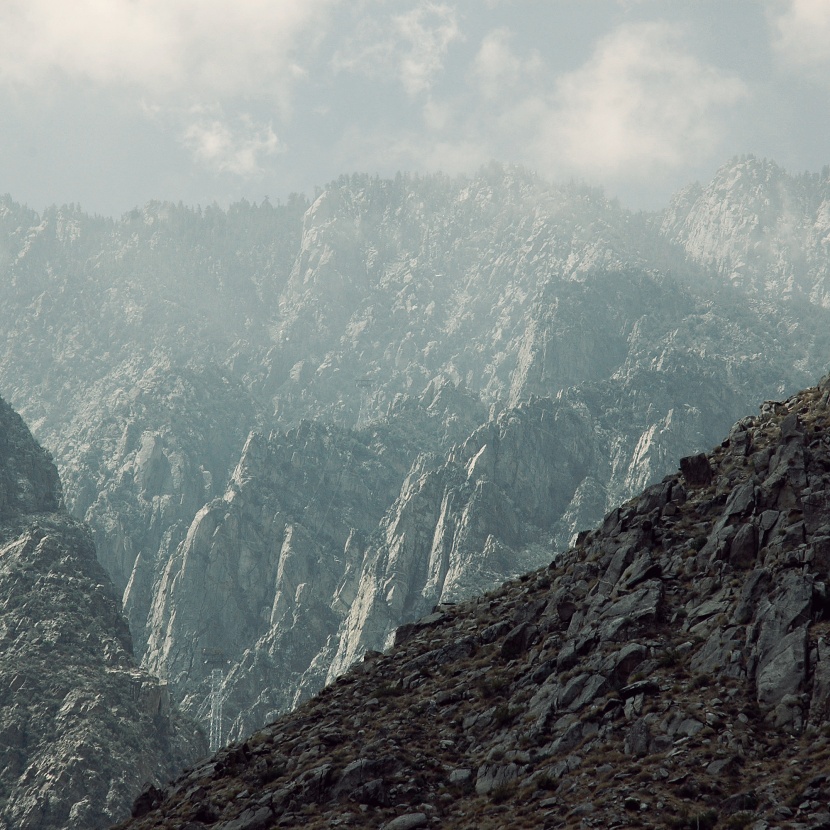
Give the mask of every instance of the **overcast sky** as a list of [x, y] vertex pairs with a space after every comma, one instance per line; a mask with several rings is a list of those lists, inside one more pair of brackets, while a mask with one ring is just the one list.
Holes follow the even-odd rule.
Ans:
[[660, 208], [678, 187], [695, 180], [707, 181], [719, 165], [741, 152], [770, 157], [792, 172], [817, 171], [830, 162], [830, 0], [339, 0], [1, 0], [0, 11], [0, 190], [34, 208], [75, 201], [87, 211], [117, 216], [153, 198], [199, 204], [285, 199], [293, 190], [308, 194], [342, 173], [471, 172], [491, 160], [520, 163], [555, 181], [573, 178], [600, 185], [631, 208]]

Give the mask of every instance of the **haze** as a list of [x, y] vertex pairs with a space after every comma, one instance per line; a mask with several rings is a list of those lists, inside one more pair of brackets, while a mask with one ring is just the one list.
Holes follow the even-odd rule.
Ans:
[[117, 216], [153, 198], [199, 204], [285, 199], [293, 191], [310, 194], [344, 172], [472, 172], [487, 161], [518, 162], [554, 180], [574, 178], [600, 186], [631, 208], [661, 208], [678, 186], [707, 177], [730, 156], [747, 153], [770, 157], [792, 172], [818, 170], [830, 160], [825, 138], [830, 130], [830, 4], [824, 0], [783, 0], [714, 2], [479, 0], [236, 0], [5, 0], [0, 9], [0, 191], [39, 210], [53, 203], [78, 203], [87, 211]]

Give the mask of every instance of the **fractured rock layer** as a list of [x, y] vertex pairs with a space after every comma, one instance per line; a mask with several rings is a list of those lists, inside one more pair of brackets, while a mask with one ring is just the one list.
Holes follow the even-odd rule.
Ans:
[[[165, 678], [190, 712], [206, 717], [207, 671], [219, 662], [225, 672], [225, 733], [238, 737], [304, 697], [368, 648], [381, 648], [391, 629], [424, 613], [435, 601], [463, 599], [537, 564], [619, 503], [672, 470], [676, 457], [705, 450], [758, 397], [787, 395], [824, 371], [828, 350], [827, 255], [830, 185], [825, 177], [791, 177], [770, 163], [747, 158], [726, 164], [709, 187], [687, 190], [661, 215], [634, 214], [587, 187], [551, 185], [520, 169], [491, 166], [472, 178], [343, 176], [314, 200], [199, 210], [154, 202], [113, 222], [67, 206], [38, 213], [0, 199], [0, 385], [57, 459], [70, 512], [91, 526], [99, 557], [121, 595], [138, 656]], [[234, 498], [229, 485], [236, 468], [250, 463], [251, 434], [267, 435], [272, 457], [314, 462], [302, 475], [256, 472]], [[509, 467], [527, 463], [518, 445], [526, 440], [562, 469], [561, 490], [550, 494], [550, 474], [541, 474], [539, 493]], [[377, 499], [343, 499], [355, 476]], [[321, 454], [320, 431], [331, 435], [331, 464]], [[361, 443], [380, 464], [361, 461]]]

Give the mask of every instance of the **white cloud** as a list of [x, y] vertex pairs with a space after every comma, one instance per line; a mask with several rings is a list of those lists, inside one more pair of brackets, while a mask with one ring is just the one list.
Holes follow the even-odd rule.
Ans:
[[[575, 175], [612, 184], [660, 178], [666, 171], [686, 170], [720, 152], [725, 111], [748, 94], [743, 82], [695, 56], [685, 31], [661, 22], [620, 27], [596, 43], [577, 69], [558, 75], [598, 25], [596, 13], [573, 13], [573, 31], [551, 25], [562, 14], [535, 0], [71, 0], [0, 0], [0, 95], [20, 108], [82, 120], [98, 106], [108, 105], [112, 123], [129, 123], [137, 111], [153, 121], [155, 131], [134, 131], [152, 143], [155, 158], [165, 138], [170, 152], [186, 146], [200, 167], [247, 177], [283, 169], [308, 181], [349, 168], [470, 170], [492, 158], [525, 164], [555, 178]], [[826, 0], [764, 0], [758, 10], [768, 9], [782, 57], [797, 49], [799, 38], [812, 38], [802, 57], [816, 66], [824, 54]], [[484, 34], [479, 41], [462, 44], [479, 25]], [[616, 0], [621, 6], [648, 5], [640, 0]], [[289, 143], [293, 152], [290, 165], [283, 165]], [[538, 33], [526, 31], [538, 19]]]
[[410, 96], [429, 92], [436, 77], [442, 71], [446, 54], [451, 44], [462, 37], [456, 11], [447, 4], [423, 0], [407, 12], [379, 19], [379, 12], [373, 17], [364, 17], [355, 36], [335, 54], [332, 63], [336, 71], [350, 71], [374, 78], [395, 77]]
[[507, 91], [512, 91], [519, 83], [526, 84], [534, 79], [542, 69], [542, 62], [538, 52], [533, 51], [528, 58], [523, 59], [514, 52], [512, 46], [513, 34], [506, 28], [502, 27], [491, 32], [486, 35], [473, 62], [472, 74], [484, 96], [489, 99], [495, 99]]
[[213, 170], [248, 177], [261, 172], [263, 158], [275, 155], [283, 150], [271, 126], [257, 124], [245, 114], [231, 124], [221, 113], [197, 111], [191, 114], [196, 117], [182, 132], [182, 142], [192, 153], [197, 160]]
[[780, 58], [787, 64], [820, 80], [830, 83], [830, 3], [825, 0], [787, 0], [787, 2], [771, 2], [768, 7], [768, 18], [773, 31], [773, 45]]
[[452, 126], [455, 114], [451, 105], [445, 101], [437, 101], [431, 98], [425, 103], [422, 110], [423, 121], [428, 130], [436, 132], [441, 132], [447, 130]]
[[720, 118], [723, 109], [734, 105], [749, 92], [742, 81], [700, 61], [684, 46], [681, 30], [664, 22], [625, 25], [601, 40], [590, 60], [581, 68], [558, 78], [554, 99], [541, 127], [536, 153], [542, 158], [548, 155], [548, 166], [557, 167], [556, 156], [563, 156], [569, 166], [578, 171], [625, 177], [678, 168], [704, 159], [716, 150], [721, 137]]
[[439, 73], [443, 67], [443, 60], [450, 44], [460, 36], [460, 30], [455, 13], [449, 6], [432, 3], [424, 3], [407, 14], [398, 16], [394, 20], [396, 30], [402, 41], [408, 45], [408, 50], [400, 59], [400, 75], [403, 84], [410, 96], [430, 89], [433, 77]]
[[477, 135], [457, 134], [449, 129], [439, 134], [424, 134], [412, 131], [384, 132], [374, 131], [370, 134], [355, 127], [341, 137], [338, 150], [342, 166], [353, 166], [357, 158], [362, 163], [371, 163], [373, 169], [444, 172], [448, 174], [472, 172], [492, 159], [485, 139]]
[[303, 73], [297, 62], [305, 44], [325, 27], [326, 13], [338, 0], [117, 0], [4, 0], [0, 5], [0, 82], [30, 87], [53, 75], [101, 86], [128, 86], [159, 97], [219, 98], [264, 89], [284, 102], [296, 78]]
[[[662, 22], [624, 25], [598, 41], [592, 54], [580, 68], [557, 76], [534, 51], [520, 52], [509, 30], [495, 29], [484, 38], [466, 74], [470, 86], [451, 97], [430, 96], [423, 108], [425, 131], [367, 137], [363, 156], [406, 169], [442, 169], [448, 172], [470, 171], [492, 159], [522, 163], [554, 179], [575, 176], [613, 187], [657, 181], [710, 160], [721, 148], [726, 112], [748, 96], [747, 86], [739, 79], [702, 61], [692, 53], [680, 28]], [[350, 138], [352, 150], [357, 150], [358, 137]]]
[[[303, 62], [324, 35], [330, 10], [341, 0], [71, 0], [1, 0], [0, 5], [0, 86], [16, 89], [23, 100], [44, 90], [68, 84], [78, 88], [105, 90], [137, 109], [191, 150], [196, 161], [212, 169], [247, 176], [261, 169], [262, 162], [282, 149], [271, 127], [258, 125], [245, 113], [230, 121], [221, 116], [222, 109], [256, 111], [255, 101], [277, 117], [288, 118], [298, 82], [307, 75]], [[189, 115], [183, 114], [201, 112], [196, 121]]]

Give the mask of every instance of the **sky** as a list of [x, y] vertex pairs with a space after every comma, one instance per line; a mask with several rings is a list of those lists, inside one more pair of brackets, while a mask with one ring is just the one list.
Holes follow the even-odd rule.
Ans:
[[77, 203], [88, 212], [116, 217], [153, 199], [223, 207], [238, 199], [283, 201], [294, 191], [310, 196], [341, 174], [356, 172], [393, 176], [396, 172], [470, 174], [491, 161], [521, 164], [553, 182], [576, 180], [597, 186], [632, 209], [660, 209], [684, 184], [709, 180], [720, 165], [745, 152], [770, 158], [791, 172], [817, 171], [830, 162], [830, 0], [295, 0], [2, 0], [0, 7], [0, 192], [39, 210], [53, 204]]

